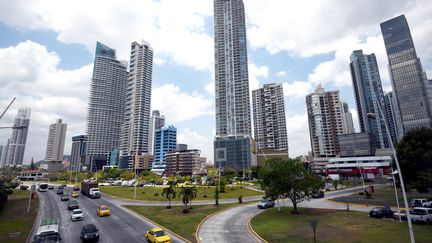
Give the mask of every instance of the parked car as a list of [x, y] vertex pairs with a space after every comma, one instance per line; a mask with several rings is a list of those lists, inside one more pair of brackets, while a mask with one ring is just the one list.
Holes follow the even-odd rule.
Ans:
[[432, 201], [427, 201], [427, 199], [412, 199], [411, 202], [411, 207], [432, 207]]
[[74, 209], [71, 214], [71, 219], [72, 221], [83, 220], [84, 218], [84, 217], [83, 213], [81, 209]]
[[99, 241], [100, 233], [98, 228], [93, 224], [90, 224], [83, 226], [81, 233], [81, 238], [83, 242], [88, 242], [92, 241], [95, 242]]
[[65, 188], [68, 186], [65, 184], [61, 184], [62, 187]]
[[370, 217], [379, 218], [393, 218], [394, 211], [393, 211], [389, 208], [384, 208], [376, 207], [371, 210], [369, 214]]
[[163, 229], [159, 228], [153, 228], [147, 231], [146, 230], [145, 236], [148, 242], [159, 242], [170, 243], [172, 242], [170, 237]]
[[79, 197], [79, 194], [75, 191], [73, 191], [71, 194], [72, 199], [73, 198], [75, 198]]
[[54, 185], [50, 184], [49, 186], [48, 184], [48, 189], [51, 190], [55, 189], [54, 188]]
[[63, 195], [64, 194], [64, 190], [62, 189], [57, 189], [57, 193], [56, 191], [57, 195]]
[[29, 187], [26, 185], [21, 185], [20, 188], [22, 190], [27, 190]]
[[110, 214], [110, 210], [107, 206], [103, 205], [102, 205], [98, 207], [97, 210], [97, 215], [102, 217], [103, 216], [109, 216]]
[[275, 205], [274, 201], [269, 199], [264, 199], [266, 200], [262, 200], [258, 203], [257, 207], [258, 205], [258, 208], [262, 209], [271, 208], [269, 207], [274, 207]]
[[311, 197], [316, 199], [319, 198], [324, 198], [325, 194], [324, 191], [320, 190], [320, 191], [313, 192]]
[[69, 195], [67, 194], [65, 194], [61, 196], [61, 201], [69, 201], [70, 199]]
[[80, 187], [78, 186], [74, 186], [73, 189], [73, 191], [79, 191], [80, 189]]
[[394, 212], [393, 217], [393, 219], [398, 220], [399, 220], [399, 218], [402, 220], [406, 221], [407, 219], [406, 210], [402, 210]]
[[75, 200], [71, 200], [68, 204], [68, 210], [72, 210], [77, 209], [79, 208], [79, 204], [78, 201]]
[[428, 223], [426, 224], [432, 223], [432, 210], [431, 208], [419, 207], [415, 207], [411, 213], [410, 212], [411, 219], [414, 223], [418, 222], [419, 223]]
[[60, 185], [56, 188], [59, 189], [63, 189], [65, 188], [61, 185]]

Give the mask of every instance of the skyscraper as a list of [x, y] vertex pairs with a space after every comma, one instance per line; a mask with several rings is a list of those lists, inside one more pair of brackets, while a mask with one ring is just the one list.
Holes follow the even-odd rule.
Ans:
[[338, 140], [338, 135], [339, 135], [344, 133], [342, 112], [341, 111], [342, 108], [339, 95], [339, 91], [326, 91], [319, 85], [314, 92], [306, 96], [306, 100], [308, 117], [310, 137], [312, 153], [315, 158], [324, 157], [335, 157], [340, 151]]
[[47, 145], [46, 153], [45, 157], [45, 161], [63, 161], [63, 157], [65, 142], [66, 133], [67, 129], [67, 124], [62, 123], [62, 119], [58, 119], [56, 122], [50, 125], [49, 129]]
[[154, 110], [153, 112], [152, 110], [152, 115], [150, 121], [149, 134], [149, 138], [148, 142], [149, 146], [149, 154], [152, 155], [154, 154], [154, 139], [155, 131], [165, 126], [165, 118], [162, 114], [161, 116], [160, 113], [158, 110]]
[[177, 143], [177, 131], [176, 127], [172, 126], [168, 126], [156, 130], [155, 135], [155, 141], [154, 160], [152, 164], [152, 170], [150, 171], [160, 174], [164, 173], [166, 166], [166, 154], [171, 151], [175, 151]]
[[393, 91], [386, 93], [384, 97], [384, 111], [388, 124], [393, 144], [394, 143], [395, 144], [402, 139], [403, 133], [402, 124], [400, 118], [400, 112], [398, 111], [398, 107], [397, 102], [394, 91]]
[[97, 41], [93, 73], [90, 92], [87, 125], [87, 130], [88, 138], [86, 151], [87, 167], [93, 171], [101, 169], [103, 165], [106, 165], [109, 153], [114, 149], [118, 149], [120, 144], [120, 131], [124, 118], [126, 91], [126, 86], [128, 75], [126, 63], [118, 61], [116, 58], [115, 50]]
[[[251, 126], [250, 103], [248, 72], [247, 45], [244, 4], [242, 0], [214, 0], [214, 35], [215, 57], [215, 97], [216, 119], [216, 137], [214, 143], [215, 158], [216, 166], [227, 167], [234, 167], [238, 170], [243, 170], [245, 166], [250, 167], [254, 162], [250, 159], [252, 156], [236, 156], [235, 153], [251, 153], [251, 147], [238, 147], [231, 153], [227, 153], [227, 143], [222, 140], [232, 141], [238, 139], [241, 145], [252, 144], [252, 142], [246, 143], [240, 142], [246, 139], [251, 140]], [[238, 158], [242, 158], [239, 162]]]
[[82, 167], [82, 164], [85, 160], [85, 152], [87, 140], [87, 136], [85, 135], [78, 135], [72, 137], [72, 141], [71, 156], [70, 170], [76, 171], [80, 171]]
[[23, 163], [25, 149], [30, 120], [31, 109], [27, 107], [28, 108], [20, 108], [18, 111], [18, 115], [15, 117], [13, 125], [12, 134], [3, 150], [2, 161], [3, 166], [12, 165], [22, 165]]
[[389, 143], [385, 127], [384, 121], [379, 119], [375, 119], [368, 117], [368, 113], [380, 114], [379, 107], [384, 110], [384, 96], [377, 62], [375, 54], [363, 54], [363, 50], [355, 50], [350, 57], [350, 67], [353, 86], [361, 132], [368, 132], [373, 134], [375, 138], [375, 144], [377, 148], [389, 148]]
[[286, 128], [286, 124], [284, 100], [283, 89], [282, 84], [265, 84], [263, 88], [252, 91], [253, 110], [254, 132], [254, 137], [255, 135], [257, 149], [266, 150], [268, 149], [288, 152], [288, 140]]
[[142, 41], [132, 43], [131, 46], [129, 73], [127, 84], [126, 102], [124, 120], [122, 127], [121, 142], [121, 160], [123, 161], [127, 159], [129, 162], [129, 168], [133, 168], [133, 159], [135, 155], [140, 155], [143, 153], [148, 153], [149, 128], [151, 103], [152, 76], [153, 58], [153, 50], [148, 42]]
[[422, 127], [432, 128], [432, 113], [430, 101], [428, 98], [427, 92], [430, 88], [424, 73], [419, 59], [417, 56], [414, 44], [407, 21], [404, 14], [384, 22], [380, 25], [387, 53], [392, 81], [402, 122], [403, 134], [412, 129]]
[[341, 103], [341, 109], [343, 121], [343, 133], [346, 134], [355, 133], [355, 129], [354, 128], [352, 114], [349, 109], [348, 103], [342, 102]]

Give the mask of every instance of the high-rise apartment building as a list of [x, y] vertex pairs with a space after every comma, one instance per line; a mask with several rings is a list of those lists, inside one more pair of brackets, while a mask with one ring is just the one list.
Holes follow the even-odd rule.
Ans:
[[149, 130], [151, 102], [152, 76], [153, 60], [153, 50], [148, 42], [142, 41], [132, 43], [131, 46], [129, 73], [127, 84], [126, 103], [125, 107], [124, 120], [121, 131], [121, 146], [120, 146], [122, 161], [127, 160], [129, 161], [128, 165], [129, 169], [134, 167], [133, 159], [135, 155], [140, 155], [144, 153], [148, 153]]
[[85, 161], [85, 152], [87, 140], [87, 136], [85, 135], [72, 136], [71, 160], [70, 165], [70, 170], [76, 171], [80, 171], [82, 169], [82, 165]]
[[[227, 153], [227, 147], [219, 147], [228, 144], [221, 140], [231, 141], [238, 139], [241, 144], [245, 145], [242, 141], [246, 138], [251, 140], [251, 126], [250, 103], [248, 72], [247, 45], [244, 4], [242, 0], [214, 0], [214, 35], [215, 57], [215, 97], [216, 119], [216, 137], [214, 142], [215, 158], [216, 166], [221, 166], [228, 165], [236, 167], [240, 171], [244, 170], [244, 166], [249, 167], [255, 162], [251, 161], [236, 160], [236, 153], [252, 153], [251, 147], [238, 147], [230, 154]], [[243, 159], [252, 158], [252, 154], [243, 158]], [[249, 144], [253, 143], [249, 140]]]
[[176, 127], [172, 126], [168, 126], [156, 130], [155, 135], [155, 141], [154, 160], [152, 164], [152, 172], [159, 174], [163, 174], [165, 170], [166, 166], [166, 154], [171, 151], [175, 151], [177, 143], [177, 131]]
[[45, 161], [63, 161], [63, 157], [65, 142], [67, 128], [67, 124], [63, 123], [62, 124], [62, 119], [58, 119], [57, 121], [49, 126], [49, 131], [48, 136], [47, 147], [45, 157]]
[[149, 138], [148, 142], [149, 146], [149, 154], [153, 155], [154, 153], [154, 139], [155, 131], [165, 126], [165, 118], [164, 116], [160, 114], [159, 110], [154, 110], [153, 112], [152, 110], [152, 115], [150, 121], [149, 134]]
[[252, 91], [253, 114], [254, 128], [254, 133], [256, 144], [258, 150], [275, 150], [288, 152], [288, 140], [286, 126], [284, 99], [282, 84], [265, 84], [263, 88]]
[[431, 102], [428, 98], [429, 83], [424, 73], [419, 59], [417, 56], [414, 44], [408, 23], [404, 15], [402, 15], [381, 23], [381, 31], [383, 36], [390, 68], [391, 77], [402, 122], [403, 134], [415, 128], [425, 127], [432, 128], [432, 106]]
[[126, 86], [128, 77], [127, 64], [116, 59], [116, 51], [97, 41], [96, 49], [93, 73], [90, 92], [87, 125], [87, 132], [88, 136], [86, 152], [86, 166], [93, 171], [101, 169], [106, 164], [110, 152], [114, 149], [118, 149], [120, 145], [120, 134], [121, 126], [124, 120], [124, 116], [126, 96]]
[[387, 92], [384, 96], [384, 109], [383, 111], [386, 117], [393, 144], [395, 144], [402, 139], [403, 134], [402, 121], [401, 123], [400, 113], [398, 109], [397, 100], [394, 91], [390, 91], [392, 92]]
[[308, 117], [310, 137], [312, 153], [315, 158], [324, 157], [334, 157], [339, 154], [340, 150], [337, 136], [344, 133], [342, 112], [341, 111], [341, 103], [339, 95], [339, 91], [325, 91], [320, 84], [314, 92], [306, 96], [306, 100]]
[[372, 133], [375, 138], [375, 144], [377, 148], [389, 148], [389, 143], [385, 127], [384, 121], [380, 119], [369, 118], [367, 113], [380, 114], [380, 108], [384, 109], [384, 96], [377, 62], [375, 54], [363, 54], [363, 50], [355, 50], [350, 57], [350, 67], [353, 86], [357, 109], [360, 128], [360, 132], [365, 132]]
[[349, 109], [348, 103], [342, 102], [341, 103], [341, 108], [343, 120], [343, 128], [344, 134], [348, 134], [355, 133], [355, 129], [354, 128], [352, 114]]
[[12, 134], [3, 150], [2, 159], [2, 165], [5, 166], [12, 165], [10, 166], [17, 165], [22, 165], [23, 163], [24, 156], [26, 144], [27, 136], [29, 128], [31, 109], [27, 107], [28, 108], [20, 108], [18, 111], [18, 115], [15, 117], [12, 130]]

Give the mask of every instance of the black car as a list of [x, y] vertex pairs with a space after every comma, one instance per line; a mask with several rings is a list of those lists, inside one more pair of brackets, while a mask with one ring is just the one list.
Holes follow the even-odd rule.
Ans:
[[389, 208], [374, 208], [370, 211], [369, 215], [370, 217], [379, 218], [393, 218], [394, 211], [393, 211]]
[[81, 238], [83, 242], [91, 242], [91, 241], [95, 242], [99, 241], [99, 231], [94, 224], [89, 224], [84, 226], [83, 227], [81, 233]]
[[48, 189], [51, 190], [55, 189], [54, 188], [54, 185], [48, 185]]
[[57, 189], [57, 193], [56, 191], [57, 195], [63, 195], [64, 194], [64, 190], [62, 189]]
[[28, 188], [28, 186], [26, 185], [21, 185], [20, 188], [22, 190], [27, 190]]
[[70, 199], [69, 195], [66, 194], [61, 196], [61, 201], [69, 201]]
[[75, 200], [71, 200], [68, 204], [68, 210], [70, 210], [79, 209], [79, 205], [78, 201]]
[[325, 195], [324, 191], [320, 190], [320, 191], [313, 192], [311, 196], [311, 197], [315, 199], [320, 198], [324, 198]]
[[73, 189], [73, 191], [79, 191], [80, 189], [80, 187], [78, 186], [74, 186]]
[[64, 186], [63, 185], [59, 185], [58, 188], [59, 189], [64, 189]]

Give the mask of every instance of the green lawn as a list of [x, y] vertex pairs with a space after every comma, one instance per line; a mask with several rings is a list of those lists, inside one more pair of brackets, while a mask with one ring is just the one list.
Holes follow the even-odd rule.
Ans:
[[208, 215], [217, 211], [233, 206], [233, 204], [224, 204], [219, 206], [211, 205], [199, 205], [193, 206], [193, 208], [189, 213], [185, 214], [181, 211], [186, 207], [180, 206], [176, 206], [168, 209], [164, 206], [125, 206], [130, 209], [131, 209], [148, 218], [168, 229], [178, 234], [192, 242], [196, 242], [195, 234], [198, 226], [201, 221]]
[[[309, 220], [318, 219], [319, 221], [316, 234], [317, 236], [317, 242], [329, 242], [336, 243], [355, 242], [362, 243], [377, 242], [384, 243], [409, 242], [409, 235], [406, 221], [402, 223], [394, 220], [369, 218], [367, 213], [362, 212], [344, 211], [321, 209], [301, 209], [301, 214], [291, 214], [292, 208], [282, 208], [280, 213], [275, 207], [260, 214], [251, 220], [251, 224], [254, 230], [265, 239], [270, 242], [313, 242], [313, 236], [312, 230], [309, 224]], [[432, 225], [414, 225], [415, 238], [418, 243], [432, 241]]]
[[[8, 201], [5, 206], [0, 213], [0, 242], [16, 243], [21, 242], [25, 242], [29, 234], [34, 222], [36, 215], [36, 210], [38, 207], [39, 202], [38, 201], [37, 196], [33, 199], [31, 204], [30, 213], [27, 213], [28, 201], [29, 195], [29, 191], [14, 190], [13, 194], [9, 195]], [[19, 236], [15, 238], [11, 238], [8, 233], [20, 232]]]
[[[152, 201], [167, 201], [167, 199], [162, 195], [163, 187], [137, 187], [137, 200]], [[100, 189], [103, 193], [107, 193], [118, 197], [132, 199], [134, 198], [134, 187], [108, 186], [101, 186]], [[234, 187], [234, 191], [229, 188], [225, 188], [226, 193], [220, 193], [221, 199], [228, 199], [232, 198], [237, 199], [241, 195], [244, 197], [252, 196], [256, 196], [263, 195], [263, 193], [244, 188]], [[197, 198], [193, 201], [200, 200], [214, 200], [215, 187], [197, 187]], [[178, 196], [171, 201], [182, 201]], [[181, 188], [176, 188], [178, 194], [181, 190]], [[204, 197], [205, 194], [208, 197]]]

